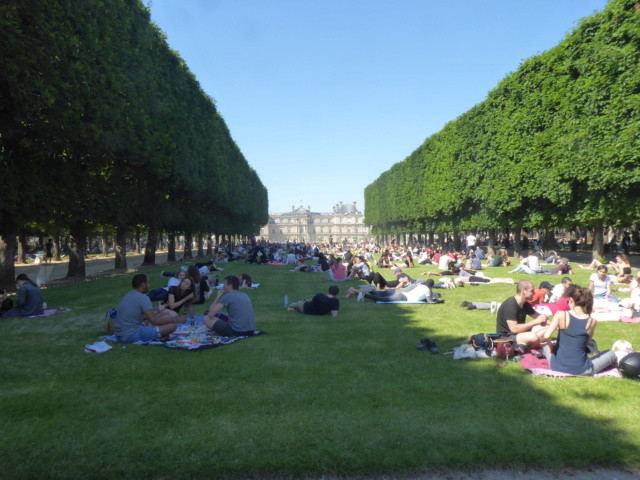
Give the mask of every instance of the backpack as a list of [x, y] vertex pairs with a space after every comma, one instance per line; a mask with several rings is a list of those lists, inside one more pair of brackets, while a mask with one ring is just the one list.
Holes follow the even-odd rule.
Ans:
[[499, 340], [495, 342], [495, 356], [500, 359], [508, 361], [510, 359], [514, 358], [516, 355], [514, 344], [514, 342], [509, 340], [505, 340], [499, 341]]
[[480, 333], [478, 334], [472, 335], [467, 343], [473, 346], [477, 350], [481, 349], [488, 350], [493, 350], [494, 344], [493, 336], [497, 335], [499, 334], [490, 334]]
[[117, 315], [117, 311], [114, 309], [112, 309], [106, 312], [106, 331], [108, 335], [113, 335], [115, 332], [115, 320]]

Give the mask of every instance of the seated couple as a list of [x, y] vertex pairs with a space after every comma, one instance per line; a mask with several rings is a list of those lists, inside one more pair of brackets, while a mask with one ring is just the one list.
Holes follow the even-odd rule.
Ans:
[[[532, 282], [524, 280], [518, 283], [516, 295], [505, 300], [498, 310], [496, 330], [510, 340], [535, 348], [544, 347], [544, 353], [549, 361], [552, 370], [577, 375], [592, 375], [615, 363], [616, 359], [614, 352], [608, 351], [590, 359], [587, 355], [587, 343], [592, 340], [597, 322], [590, 316], [594, 298], [590, 290], [575, 286], [566, 289], [569, 311], [557, 311], [549, 323], [545, 315], [536, 312], [528, 302], [534, 295], [534, 286]], [[558, 340], [552, 349], [550, 341], [551, 336], [558, 329]], [[532, 317], [532, 321], [526, 322], [526, 316]]]
[[[132, 280], [132, 290], [124, 296], [118, 307], [114, 328], [117, 341], [124, 343], [146, 342], [165, 337], [174, 332], [178, 325], [185, 322], [186, 317], [177, 314], [184, 305], [190, 314], [194, 291], [188, 276], [180, 285], [181, 291], [177, 293], [180, 298], [171, 304], [160, 305], [157, 310], [152, 308], [151, 301], [147, 295], [150, 284], [148, 277], [143, 274], [136, 274]], [[240, 283], [238, 277], [230, 276], [225, 279], [224, 288], [219, 291], [217, 296], [203, 322], [208, 328], [226, 336], [253, 335], [255, 328], [255, 321], [251, 301], [247, 295], [238, 291]], [[225, 306], [228, 310], [230, 316], [225, 320], [220, 312]]]

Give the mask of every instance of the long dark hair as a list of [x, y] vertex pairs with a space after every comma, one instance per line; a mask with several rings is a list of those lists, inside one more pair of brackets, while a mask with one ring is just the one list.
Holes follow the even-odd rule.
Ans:
[[31, 284], [32, 286], [37, 287], [37, 285], [29, 278], [27, 274], [23, 273], [20, 273], [16, 278], [16, 282], [21, 281], [25, 281]]

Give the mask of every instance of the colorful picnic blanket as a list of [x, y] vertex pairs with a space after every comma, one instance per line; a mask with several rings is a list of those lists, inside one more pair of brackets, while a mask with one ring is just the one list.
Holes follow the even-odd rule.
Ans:
[[[521, 356], [520, 364], [525, 370], [529, 370], [533, 375], [537, 375], [557, 377], [578, 377], [580, 376], [559, 372], [557, 372], [550, 369], [549, 363], [546, 358], [539, 359], [534, 355], [530, 353]], [[621, 378], [622, 374], [617, 369], [612, 367], [613, 368], [606, 369], [594, 375], [594, 377], [617, 377]]]
[[63, 307], [62, 308], [56, 309], [50, 309], [44, 310], [43, 314], [38, 315], [34, 315], [26, 317], [22, 317], [25, 318], [32, 318], [43, 317], [47, 317], [59, 312], [63, 313], [70, 312], [71, 310], [67, 308]]
[[376, 301], [377, 304], [432, 304], [442, 303], [444, 302], [439, 302], [413, 301], [396, 301], [388, 302], [380, 301]]
[[[147, 342], [136, 342], [134, 344], [163, 346], [168, 348], [185, 350], [190, 351], [198, 351], [205, 350], [231, 344], [244, 339], [252, 338], [248, 336], [230, 337], [218, 336], [204, 326], [202, 322], [203, 317], [196, 315], [193, 328], [188, 321], [183, 324], [179, 325], [175, 332], [167, 339], [163, 340], [155, 340]], [[102, 337], [103, 340], [117, 342], [115, 335]], [[267, 333], [263, 331], [255, 331], [253, 336], [258, 336]]]

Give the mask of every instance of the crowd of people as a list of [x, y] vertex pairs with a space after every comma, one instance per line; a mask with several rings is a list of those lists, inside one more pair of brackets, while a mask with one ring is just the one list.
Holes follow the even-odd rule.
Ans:
[[[538, 348], [549, 360], [552, 370], [590, 376], [615, 362], [615, 356], [607, 352], [592, 358], [585, 354], [587, 345], [592, 341], [597, 324], [592, 314], [600, 301], [619, 302], [613, 293], [613, 285], [628, 285], [631, 293], [626, 305], [633, 319], [640, 323], [640, 274], [634, 278], [627, 254], [618, 254], [615, 261], [607, 264], [595, 260], [579, 269], [595, 269], [585, 288], [574, 284], [571, 278], [574, 272], [567, 257], [553, 256], [542, 263], [532, 249], [515, 264], [504, 249], [488, 253], [478, 245], [475, 236], [468, 235], [464, 250], [447, 249], [439, 245], [408, 248], [391, 244], [386, 249], [372, 243], [356, 245], [300, 245], [258, 244], [218, 249], [218, 257], [207, 262], [184, 267], [176, 272], [161, 272], [169, 283], [151, 290], [149, 278], [143, 274], [134, 275], [129, 291], [118, 305], [115, 332], [117, 340], [124, 343], [143, 342], [169, 336], [186, 318], [194, 316], [194, 305], [205, 305], [214, 289], [218, 288], [216, 296], [206, 310], [203, 322], [205, 327], [222, 336], [253, 336], [256, 326], [251, 298], [241, 290], [253, 286], [249, 274], [229, 275], [220, 283], [218, 262], [236, 262], [288, 264], [293, 266], [293, 272], [321, 273], [330, 283], [351, 282], [352, 286], [345, 289], [343, 297], [382, 303], [438, 303], [444, 301], [436, 289], [449, 289], [473, 285], [512, 284], [516, 286], [516, 294], [500, 302], [464, 301], [460, 306], [470, 310], [490, 310], [496, 314], [495, 333], [525, 349]], [[42, 314], [44, 307], [41, 289], [24, 274], [17, 277], [18, 294], [15, 302], [3, 292], [0, 317], [7, 318]], [[309, 298], [288, 305], [288, 309], [305, 315], [337, 317], [340, 308], [339, 285], [330, 285], [327, 293], [316, 293]], [[502, 270], [510, 275], [519, 273], [531, 278], [516, 281], [513, 277], [486, 274]], [[402, 269], [417, 269], [427, 278], [412, 278]], [[534, 283], [531, 279], [540, 275], [546, 280]], [[482, 289], [472, 292], [483, 297]]]

